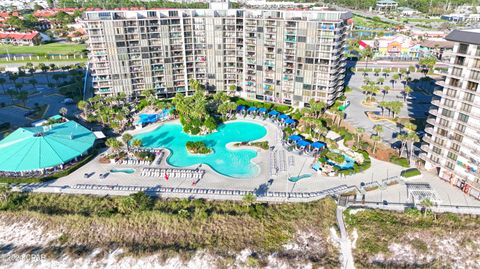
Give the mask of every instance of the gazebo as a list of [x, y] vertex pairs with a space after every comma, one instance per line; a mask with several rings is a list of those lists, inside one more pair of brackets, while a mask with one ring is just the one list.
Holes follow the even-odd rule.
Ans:
[[270, 116], [274, 118], [278, 116], [280, 113], [279, 112], [275, 110], [271, 110], [268, 114]]
[[289, 136], [287, 141], [290, 141], [295, 142], [299, 141], [303, 139], [300, 135], [294, 134]]
[[323, 150], [326, 146], [326, 144], [322, 142], [317, 141], [313, 143], [312, 142], [311, 147], [314, 149], [312, 150], [316, 150], [318, 151]]
[[290, 118], [289, 118], [285, 120], [284, 119], [284, 123], [288, 125], [294, 125], [296, 123], [295, 120], [294, 120]]
[[262, 107], [263, 108], [259, 108], [257, 111], [262, 114], [265, 114], [268, 110], [267, 109]]
[[87, 153], [89, 149], [93, 146], [96, 139], [95, 134], [73, 120], [67, 122], [43, 126], [23, 128], [19, 128], [4, 139], [0, 141], [0, 172], [13, 173], [20, 173], [21, 176], [26, 172], [39, 172], [43, 173], [45, 169], [56, 168], [62, 169], [63, 165]]
[[237, 112], [241, 112], [246, 110], [246, 106], [244, 105], [241, 105], [237, 106], [236, 110]]
[[288, 115], [284, 114], [280, 114], [279, 119], [283, 121], [285, 121], [285, 120], [290, 118]]
[[310, 147], [311, 143], [307, 141], [302, 139], [302, 140], [297, 141], [296, 143], [297, 147], [299, 147], [301, 149], [306, 149], [309, 145]]

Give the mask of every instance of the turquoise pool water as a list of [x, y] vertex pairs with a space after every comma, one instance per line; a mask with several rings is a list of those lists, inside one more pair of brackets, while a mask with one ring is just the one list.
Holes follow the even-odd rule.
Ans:
[[[200, 164], [204, 164], [208, 165], [217, 172], [226, 176], [240, 178], [246, 178], [254, 176], [259, 173], [259, 167], [251, 161], [257, 154], [255, 150], [238, 148], [230, 149], [226, 149], [226, 144], [233, 142], [245, 142], [259, 139], [265, 136], [267, 132], [265, 128], [259, 124], [247, 122], [233, 122], [220, 125], [216, 133], [200, 136], [192, 136], [183, 132], [181, 124], [177, 123], [168, 123], [148, 133], [136, 135], [135, 138], [141, 139], [145, 147], [156, 148], [167, 148], [172, 152], [166, 161], [171, 165], [177, 167], [183, 167]], [[212, 148], [214, 152], [206, 155], [200, 155], [188, 153], [185, 146], [187, 141], [202, 141]]]
[[311, 177], [313, 175], [309, 174], [303, 174], [303, 175], [291, 177], [287, 179], [291, 182], [297, 182], [302, 179]]
[[[337, 167], [341, 170], [348, 170], [353, 168], [355, 163], [354, 159], [350, 157], [347, 155], [343, 154], [343, 155], [345, 159], [343, 163], [339, 164], [337, 164], [329, 160], [327, 161], [328, 163]], [[336, 152], [338, 153], [338, 151], [333, 151]]]
[[125, 168], [127, 169], [111, 169], [110, 172], [113, 173], [124, 173], [131, 174], [135, 172], [135, 169], [129, 168]]

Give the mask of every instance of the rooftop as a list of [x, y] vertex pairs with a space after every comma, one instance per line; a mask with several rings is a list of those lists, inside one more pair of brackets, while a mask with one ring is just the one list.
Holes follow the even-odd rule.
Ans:
[[454, 30], [450, 33], [447, 35], [445, 39], [449, 41], [466, 43], [471, 44], [480, 45], [480, 29], [468, 29], [464, 30]]
[[92, 147], [96, 138], [92, 132], [74, 121], [68, 121], [68, 122], [44, 126], [20, 128], [15, 131], [0, 141], [0, 171], [16, 172], [40, 170], [46, 168], [54, 167], [68, 162], [83, 154]]

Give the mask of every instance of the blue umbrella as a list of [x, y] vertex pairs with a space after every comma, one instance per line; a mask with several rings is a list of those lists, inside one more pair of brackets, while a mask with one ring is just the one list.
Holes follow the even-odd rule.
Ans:
[[322, 142], [317, 141], [313, 143], [312, 142], [312, 147], [314, 148], [321, 149], [326, 147], [326, 144]]
[[302, 137], [298, 135], [294, 134], [295, 135], [290, 135], [288, 139], [293, 141], [297, 141], [302, 140]]
[[276, 116], [280, 113], [277, 111], [273, 110], [268, 113], [268, 114], [272, 116]]
[[289, 116], [285, 114], [282, 114], [278, 117], [281, 119], [285, 120], [289, 118]]
[[290, 118], [286, 119], [284, 122], [287, 124], [294, 124], [295, 122], [296, 121]]
[[310, 145], [311, 143], [305, 140], [301, 140], [296, 142], [297, 146], [304, 147], [306, 147]]
[[241, 111], [246, 110], [246, 106], [242, 105], [239, 105], [236, 110], [237, 111]]
[[259, 107], [258, 112], [262, 113], [266, 113], [267, 111], [267, 109], [265, 108], [260, 108]]
[[250, 112], [254, 112], [257, 111], [257, 108], [252, 106], [253, 107], [251, 107], [246, 111]]

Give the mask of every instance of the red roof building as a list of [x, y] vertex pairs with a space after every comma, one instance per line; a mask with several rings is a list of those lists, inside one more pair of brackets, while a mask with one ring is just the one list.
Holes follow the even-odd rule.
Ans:
[[0, 43], [6, 44], [23, 45], [36, 45], [40, 44], [41, 40], [40, 34], [38, 32], [34, 31], [32, 32], [25, 33], [19, 32], [0, 32]]

